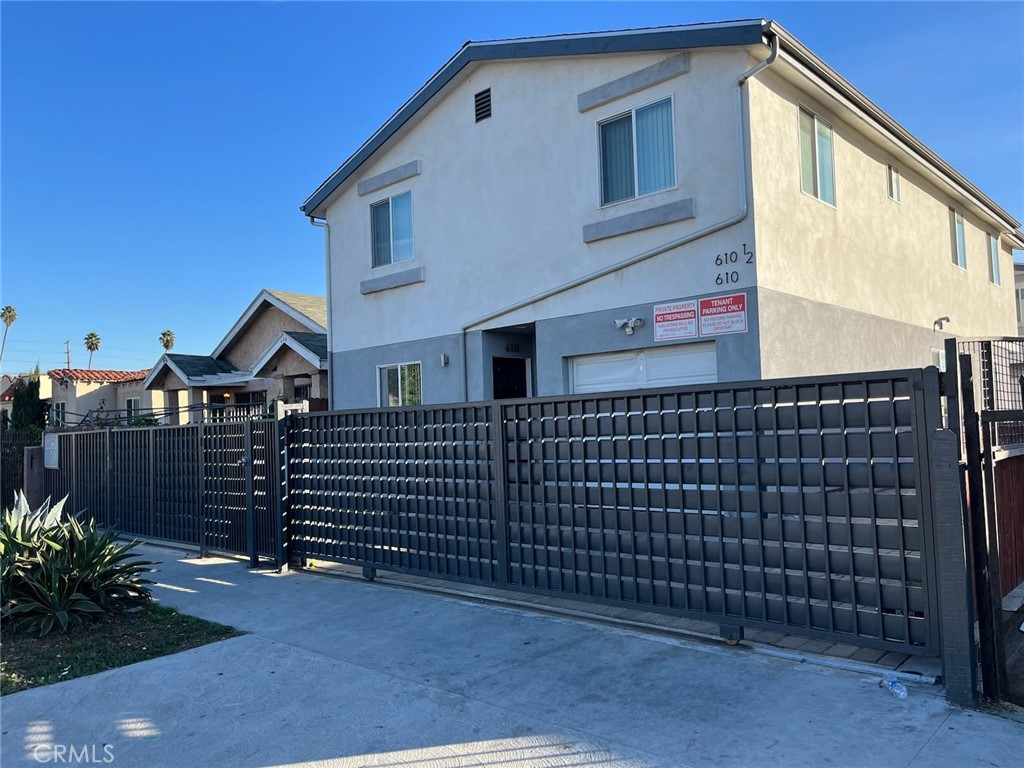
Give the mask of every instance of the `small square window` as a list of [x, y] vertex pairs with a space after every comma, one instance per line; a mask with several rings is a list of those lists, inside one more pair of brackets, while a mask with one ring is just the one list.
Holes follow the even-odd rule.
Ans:
[[419, 362], [384, 366], [380, 366], [378, 370], [379, 382], [379, 402], [382, 407], [396, 407], [420, 405], [422, 401], [421, 382], [421, 366]]
[[951, 208], [950, 213], [951, 249], [952, 262], [963, 269], [967, 268], [965, 237], [965, 227], [963, 214]]
[[1000, 285], [1001, 281], [1000, 275], [999, 254], [999, 245], [998, 238], [992, 235], [988, 235], [989, 247], [989, 281], [995, 285]]
[[901, 180], [899, 170], [893, 166], [889, 165], [887, 169], [887, 189], [889, 198], [897, 202], [901, 202], [901, 190], [900, 186]]
[[602, 206], [675, 187], [675, 170], [672, 99], [664, 99], [654, 103], [600, 123]]
[[808, 111], [800, 109], [800, 153], [801, 187], [803, 191], [831, 205], [836, 205], [833, 142], [833, 128]]
[[376, 267], [413, 259], [413, 246], [411, 192], [404, 193], [371, 205], [372, 266]]

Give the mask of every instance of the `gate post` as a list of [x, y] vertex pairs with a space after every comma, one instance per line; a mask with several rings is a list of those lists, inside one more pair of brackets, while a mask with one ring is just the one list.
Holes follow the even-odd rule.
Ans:
[[511, 560], [508, 534], [509, 528], [507, 478], [508, 455], [502, 404], [497, 401], [492, 401], [486, 407], [489, 412], [490, 435], [494, 445], [493, 476], [492, 480], [493, 488], [495, 539], [497, 550], [495, 554], [499, 572], [498, 584], [507, 586], [510, 582], [510, 572]]
[[275, 533], [276, 566], [279, 573], [283, 573], [288, 569], [290, 544], [287, 534], [290, 485], [289, 484], [289, 439], [292, 415], [284, 412], [281, 403], [277, 403], [276, 440], [274, 485], [277, 502], [272, 517]]
[[967, 537], [968, 525], [961, 499], [958, 437], [950, 429], [940, 429], [931, 434], [931, 485], [938, 577], [940, 636], [943, 676], [947, 699], [952, 703], [963, 706], [973, 706], [977, 701], [977, 657], [973, 628], [973, 607]]
[[1000, 658], [998, 652], [998, 638], [1000, 634], [999, 605], [994, 605], [991, 597], [993, 593], [991, 563], [992, 555], [986, 513], [986, 501], [980, 432], [981, 424], [975, 404], [973, 367], [970, 355], [961, 355], [960, 360], [967, 473], [969, 525], [971, 547], [973, 558], [974, 593], [977, 610], [983, 692], [986, 698], [997, 700], [1000, 696]]
[[250, 568], [257, 568], [259, 563], [256, 545], [256, 525], [254, 487], [253, 434], [255, 423], [252, 419], [245, 422], [244, 437], [244, 450], [243, 465], [245, 469], [246, 518], [246, 545]]
[[206, 471], [207, 473], [205, 430], [204, 422], [200, 421], [197, 429], [198, 443], [198, 494], [199, 498], [197, 508], [198, 537], [200, 550], [200, 558], [204, 560], [207, 556], [206, 525]]
[[105, 515], [104, 524], [108, 527], [112, 527], [114, 523], [114, 516], [112, 506], [113, 484], [113, 461], [112, 428], [107, 427], [105, 431], [105, 479], [104, 502], [105, 506], [104, 515]]

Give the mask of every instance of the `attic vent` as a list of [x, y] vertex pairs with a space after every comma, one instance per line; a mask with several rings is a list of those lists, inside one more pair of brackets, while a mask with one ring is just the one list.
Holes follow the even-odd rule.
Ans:
[[491, 107], [491, 92], [489, 88], [485, 90], [477, 93], [474, 95], [475, 105], [475, 119], [478, 124], [483, 120], [490, 118], [492, 114]]

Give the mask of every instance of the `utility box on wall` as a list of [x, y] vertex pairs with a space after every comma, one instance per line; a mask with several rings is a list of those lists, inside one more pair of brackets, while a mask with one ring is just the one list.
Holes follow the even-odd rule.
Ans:
[[43, 435], [44, 461], [44, 469], [59, 469], [59, 435], [52, 433], [47, 433]]

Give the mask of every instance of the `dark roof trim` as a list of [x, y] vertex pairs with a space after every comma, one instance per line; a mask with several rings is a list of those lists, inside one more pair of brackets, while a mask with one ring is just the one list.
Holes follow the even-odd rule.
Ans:
[[299, 208], [309, 217], [317, 208], [431, 99], [459, 74], [469, 63], [516, 59], [654, 51], [749, 45], [763, 42], [764, 19], [660, 28], [480, 42], [468, 42], [408, 101], [316, 190]]

